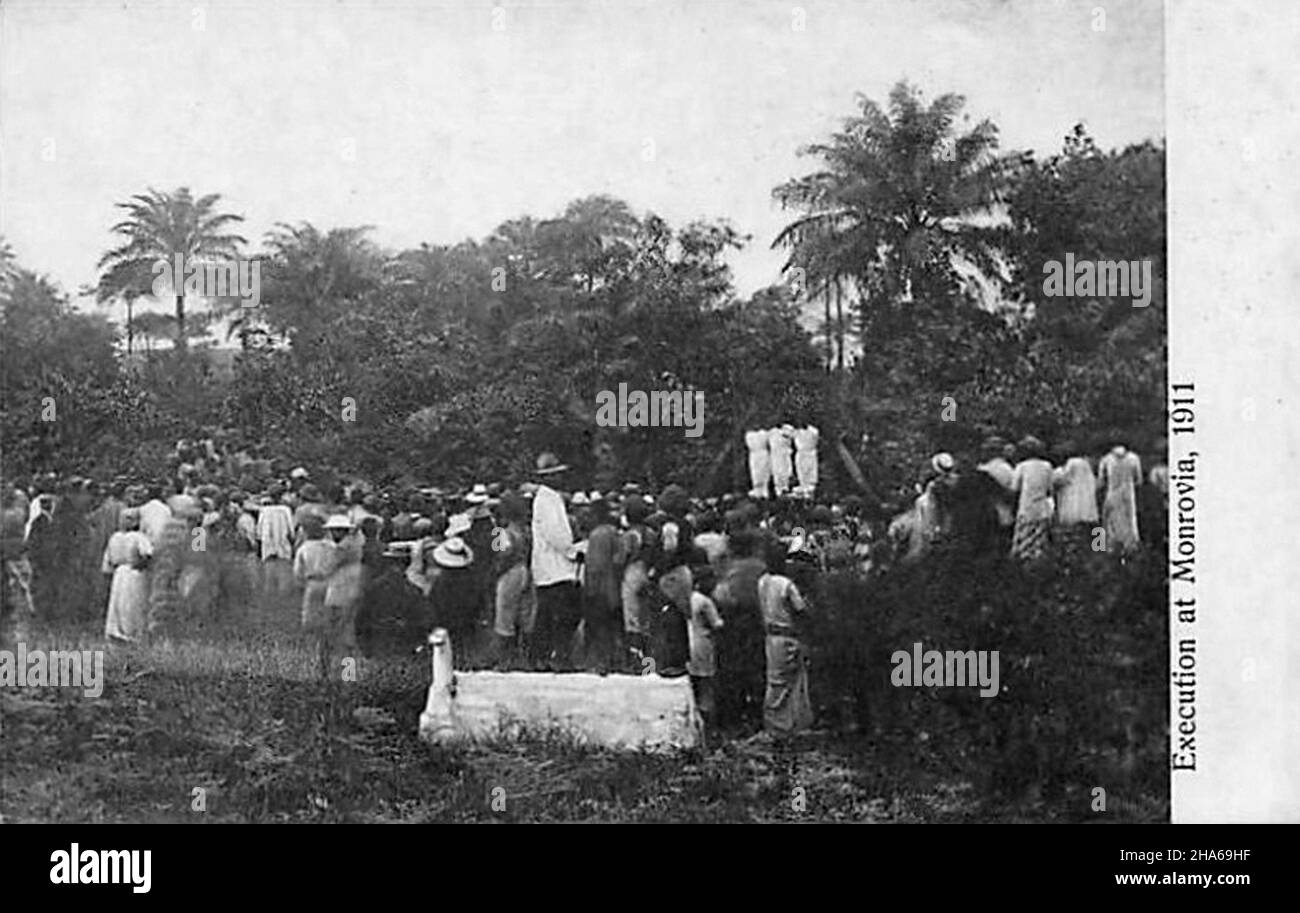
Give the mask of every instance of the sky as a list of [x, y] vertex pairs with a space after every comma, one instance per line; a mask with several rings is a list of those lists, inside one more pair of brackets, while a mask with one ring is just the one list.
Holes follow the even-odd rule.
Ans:
[[1163, 6], [1158, 2], [834, 0], [791, 3], [765, 0], [474, 2], [85, 2], [6, 0], [0, 8], [0, 229], [24, 267], [47, 274], [70, 293], [95, 280], [97, 259], [113, 245], [114, 204], [149, 188], [223, 194], [223, 208], [247, 217], [241, 233], [256, 243], [274, 223], [309, 221], [320, 228], [371, 224], [375, 241], [392, 250], [482, 237], [508, 218], [557, 216], [571, 199], [606, 193], [679, 224], [695, 218], [725, 218], [753, 240], [731, 259], [738, 291], [744, 295], [778, 280], [783, 257], [770, 243], [789, 218], [771, 199], [772, 187], [813, 168], [798, 147], [825, 137], [853, 112], [856, 92], [883, 103], [894, 82], [906, 77], [931, 98], [949, 92], [964, 94], [972, 121], [989, 118], [1000, 128], [1003, 148], [1052, 153], [1075, 122], [1083, 121], [1104, 149], [1163, 136]]

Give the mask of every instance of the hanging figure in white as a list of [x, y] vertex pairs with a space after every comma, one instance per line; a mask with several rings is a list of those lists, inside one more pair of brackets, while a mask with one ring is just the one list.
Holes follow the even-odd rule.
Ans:
[[811, 500], [814, 496], [818, 481], [818, 465], [817, 446], [820, 432], [814, 425], [794, 431], [794, 441], [796, 449], [795, 464], [798, 480], [796, 491], [800, 496]]
[[768, 439], [771, 456], [773, 484], [776, 496], [780, 497], [790, 490], [793, 473], [793, 426], [787, 424], [770, 430]]
[[752, 430], [745, 433], [744, 437], [748, 452], [748, 460], [751, 485], [749, 496], [756, 499], [765, 499], [769, 497], [769, 485], [772, 473], [770, 453], [768, 447], [768, 432], [764, 430]]

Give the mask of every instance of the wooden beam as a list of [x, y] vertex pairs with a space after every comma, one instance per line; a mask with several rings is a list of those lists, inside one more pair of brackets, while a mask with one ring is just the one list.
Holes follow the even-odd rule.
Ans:
[[854, 483], [871, 499], [878, 500], [877, 495], [841, 438], [837, 436], [835, 440], [835, 449]]

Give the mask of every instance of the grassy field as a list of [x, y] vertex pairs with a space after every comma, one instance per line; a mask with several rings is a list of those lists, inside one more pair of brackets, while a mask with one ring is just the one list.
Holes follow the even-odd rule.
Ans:
[[[539, 732], [521, 740], [443, 748], [426, 745], [415, 734], [430, 675], [427, 655], [403, 654], [360, 660], [357, 681], [327, 688], [316, 679], [315, 658], [294, 629], [294, 607], [282, 605], [267, 616], [208, 626], [187, 640], [106, 649], [104, 693], [93, 699], [72, 688], [0, 688], [0, 820], [10, 822], [367, 822], [616, 821], [744, 822], [783, 821], [933, 822], [997, 821], [1164, 821], [1168, 805], [1159, 795], [1112, 796], [1104, 816], [1092, 812], [1086, 784], [1066, 785], [1048, 798], [1037, 788], [991, 790], [986, 754], [972, 750], [969, 733], [928, 731], [898, 723], [868, 733], [842, 728], [815, 731], [788, 745], [747, 733], [724, 733], [707, 748], [668, 754], [616, 752], [579, 744], [561, 733]], [[89, 627], [30, 631], [28, 649], [104, 649], [102, 639]]]

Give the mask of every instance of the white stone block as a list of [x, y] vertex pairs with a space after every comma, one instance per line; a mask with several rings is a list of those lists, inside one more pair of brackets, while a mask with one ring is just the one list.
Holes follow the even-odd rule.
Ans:
[[442, 628], [431, 633], [433, 679], [419, 727], [421, 737], [430, 742], [451, 742], [468, 739], [514, 738], [525, 732], [557, 730], [583, 741], [622, 749], [661, 749], [697, 746], [701, 740], [702, 726], [688, 677], [663, 678], [657, 675], [611, 675], [476, 671], [452, 672], [451, 642]]

